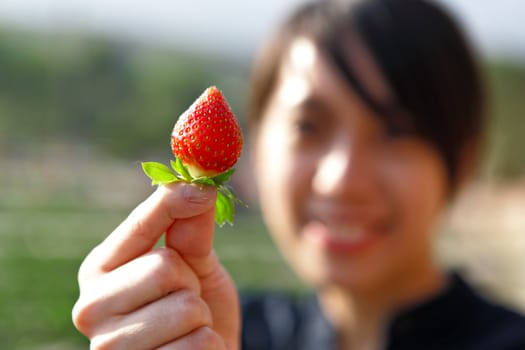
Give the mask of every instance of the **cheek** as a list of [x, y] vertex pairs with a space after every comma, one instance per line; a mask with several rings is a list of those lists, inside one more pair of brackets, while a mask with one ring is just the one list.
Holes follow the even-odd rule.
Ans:
[[291, 237], [295, 236], [302, 211], [302, 204], [309, 191], [310, 179], [308, 175], [311, 161], [299, 155], [295, 152], [289, 136], [282, 124], [278, 126], [266, 125], [259, 132], [255, 146], [254, 152], [256, 180], [261, 208], [265, 221], [272, 233], [279, 238], [284, 236]]
[[290, 210], [288, 209], [291, 195], [293, 191], [291, 178], [293, 173], [293, 158], [288, 149], [286, 144], [286, 140], [282, 130], [278, 127], [264, 126], [260, 131], [256, 141], [255, 152], [255, 173], [261, 207], [265, 217], [272, 219], [277, 215], [281, 221]]
[[435, 152], [427, 148], [419, 147], [409, 153], [405, 158], [383, 163], [384, 183], [387, 183], [388, 191], [393, 204], [397, 208], [396, 213], [405, 232], [410, 235], [418, 235], [423, 240], [432, 232], [435, 224], [445, 204], [447, 183], [445, 169], [441, 160]]
[[292, 171], [291, 166], [291, 157], [286, 149], [282, 133], [278, 128], [264, 128], [259, 134], [256, 142], [255, 153], [255, 164], [256, 178], [260, 196], [262, 201], [269, 197], [272, 197], [276, 195], [283, 196], [283, 191], [287, 186], [287, 179]]

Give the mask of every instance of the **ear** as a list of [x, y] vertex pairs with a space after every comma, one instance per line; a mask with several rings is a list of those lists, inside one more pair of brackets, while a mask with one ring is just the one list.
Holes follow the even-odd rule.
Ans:
[[455, 192], [459, 191], [471, 180], [476, 176], [481, 160], [482, 151], [484, 147], [484, 142], [480, 137], [479, 139], [473, 140], [468, 141], [463, 148], [463, 149], [459, 156], [458, 165], [454, 186]]

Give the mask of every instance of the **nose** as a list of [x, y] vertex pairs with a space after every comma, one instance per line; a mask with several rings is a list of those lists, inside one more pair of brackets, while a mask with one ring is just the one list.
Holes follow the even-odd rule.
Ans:
[[355, 202], [360, 202], [368, 200], [373, 190], [376, 179], [376, 175], [374, 171], [373, 160], [370, 153], [363, 144], [358, 144], [357, 142], [339, 141], [334, 143], [319, 159], [317, 168], [312, 181], [312, 185], [315, 192], [319, 195], [324, 197], [343, 198], [349, 199]]

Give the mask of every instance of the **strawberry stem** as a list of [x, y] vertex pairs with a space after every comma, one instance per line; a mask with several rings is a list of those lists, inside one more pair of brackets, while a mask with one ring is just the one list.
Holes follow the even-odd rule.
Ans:
[[152, 185], [165, 185], [170, 183], [182, 181], [199, 184], [213, 186], [217, 188], [217, 193], [215, 217], [215, 221], [220, 228], [227, 222], [232, 226], [235, 212], [235, 204], [247, 205], [240, 200], [231, 187], [225, 184], [231, 177], [235, 170], [234, 168], [212, 177], [203, 176], [196, 178], [192, 177], [186, 166], [177, 157], [175, 161], [171, 160], [170, 163], [172, 169], [162, 163], [152, 162], [143, 162], [142, 167], [143, 171], [152, 181]]

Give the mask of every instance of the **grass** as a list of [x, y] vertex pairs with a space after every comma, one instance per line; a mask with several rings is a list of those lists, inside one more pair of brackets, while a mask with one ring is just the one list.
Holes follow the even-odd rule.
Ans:
[[[88, 252], [110, 232], [151, 189], [134, 164], [119, 168], [114, 168], [103, 160], [62, 160], [63, 164], [73, 162], [78, 174], [84, 175], [77, 181], [71, 179], [74, 175], [54, 176], [53, 171], [59, 169], [58, 160], [49, 159], [43, 164], [36, 160], [19, 163], [14, 166], [2, 167], [5, 171], [0, 174], [0, 191], [3, 195], [0, 201], [0, 349], [88, 349], [88, 342], [73, 326], [71, 320], [71, 309], [78, 295], [76, 276], [79, 265]], [[227, 225], [217, 230], [215, 245], [218, 254], [241, 290], [270, 289], [297, 291], [303, 288], [288, 269], [268, 236], [258, 215], [248, 212], [236, 218], [236, 224], [232, 227]], [[122, 178], [121, 182], [112, 186], [89, 175], [101, 172], [110, 178]], [[41, 175], [27, 181], [15, 175], [22, 172]]]
[[84, 231], [89, 229], [84, 223], [95, 222], [101, 228], [105, 225], [96, 214], [84, 215], [77, 213], [62, 213], [54, 211], [30, 210], [18, 210], [10, 211], [4, 210], [1, 215], [0, 258], [1, 279], [0, 284], [0, 348], [11, 349], [37, 349], [46, 344], [61, 343], [72, 349], [86, 347], [87, 343], [83, 339], [73, 328], [71, 322], [71, 309], [78, 292], [76, 284], [76, 274], [83, 252], [87, 251], [94, 237], [89, 239], [79, 227], [85, 226]]
[[[78, 295], [76, 273], [83, 257], [126, 216], [125, 212], [92, 211], [19, 210], [3, 210], [0, 217], [0, 349], [41, 349], [45, 343], [53, 348], [58, 344], [66, 349], [87, 348], [87, 342], [73, 327], [70, 316], [72, 307]], [[216, 249], [224, 264], [230, 272], [241, 290], [250, 290], [262, 288], [297, 290], [300, 286], [285, 265], [266, 233], [257, 215], [239, 216], [235, 226], [218, 229], [215, 243]]]
[[[86, 254], [121, 222], [132, 208], [152, 191], [148, 181], [142, 174], [138, 162], [129, 163], [92, 154], [90, 150], [76, 150], [70, 144], [32, 156], [7, 159], [0, 157], [0, 297], [0, 349], [26, 350], [72, 350], [88, 348], [88, 341], [71, 325], [71, 310], [78, 295], [76, 276], [79, 265]], [[445, 236], [442, 243], [450, 261], [471, 267], [478, 273], [478, 280], [496, 288], [494, 292], [503, 300], [525, 309], [525, 298], [524, 260], [525, 242], [521, 237], [525, 223], [522, 219], [525, 182], [503, 192], [474, 189], [451, 220], [459, 231]], [[271, 241], [258, 215], [251, 211], [243, 211], [236, 219], [235, 225], [218, 229], [215, 238], [216, 251], [242, 292], [263, 289], [284, 290], [295, 294], [304, 292], [305, 288], [290, 271]], [[493, 240], [494, 232], [498, 232], [497, 241]], [[524, 192], [516, 196], [520, 188]]]

